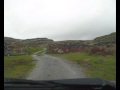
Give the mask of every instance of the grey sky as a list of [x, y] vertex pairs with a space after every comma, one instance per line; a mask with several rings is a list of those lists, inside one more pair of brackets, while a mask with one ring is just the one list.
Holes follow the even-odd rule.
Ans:
[[92, 39], [98, 36], [108, 34], [112, 32], [116, 32], [116, 0], [4, 0], [4, 36], [16, 38], [21, 39], [46, 37], [55, 40], [79, 40]]

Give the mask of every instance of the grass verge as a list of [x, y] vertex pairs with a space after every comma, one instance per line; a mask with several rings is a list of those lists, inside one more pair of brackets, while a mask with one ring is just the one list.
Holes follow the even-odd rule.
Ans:
[[8, 56], [10, 57], [4, 56], [4, 77], [13, 78], [25, 78], [30, 70], [32, 70], [35, 64], [33, 60], [32, 56], [28, 55], [25, 55], [21, 56]]
[[114, 55], [100, 56], [102, 55], [91, 55], [85, 52], [73, 52], [75, 53], [61, 54], [48, 54], [51, 55], [64, 58], [71, 60], [76, 63], [79, 64], [80, 64], [80, 67], [81, 65], [83, 71], [87, 77], [92, 77], [96, 78], [95, 77], [107, 80], [116, 80], [116, 56]]

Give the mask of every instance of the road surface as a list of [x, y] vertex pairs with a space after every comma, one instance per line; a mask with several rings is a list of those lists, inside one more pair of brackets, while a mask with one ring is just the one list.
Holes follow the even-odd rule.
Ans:
[[40, 56], [38, 56], [34, 54], [33, 57], [35, 61], [36, 59], [36, 65], [34, 69], [30, 73], [26, 79], [35, 80], [50, 80], [63, 79], [67, 79], [80, 78], [84, 78], [85, 76], [81, 70], [80, 66], [75, 64], [68, 60], [61, 58], [55, 57], [48, 55], [44, 54]]

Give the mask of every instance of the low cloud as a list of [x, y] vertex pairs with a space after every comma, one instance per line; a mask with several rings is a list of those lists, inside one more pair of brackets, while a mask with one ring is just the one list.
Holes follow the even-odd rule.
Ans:
[[5, 36], [22, 39], [33, 38], [37, 38], [46, 37], [57, 41], [58, 40], [79, 40], [79, 39], [83, 40], [87, 39], [87, 40], [95, 38], [95, 37], [111, 33], [116, 31], [116, 1], [114, 0], [5, 0], [4, 3], [4, 36]]

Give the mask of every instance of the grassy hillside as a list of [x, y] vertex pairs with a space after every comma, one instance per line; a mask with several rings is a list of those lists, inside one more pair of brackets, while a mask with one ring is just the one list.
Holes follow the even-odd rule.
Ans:
[[40, 46], [44, 44], [52, 43], [54, 41], [52, 39], [44, 38], [34, 38], [32, 39], [28, 39], [22, 40], [22, 44], [23, 42], [24, 44], [32, 47], [39, 46]]
[[114, 32], [108, 35], [101, 36], [94, 39], [94, 42], [109, 42], [113, 41], [116, 42], [116, 32]]
[[8, 37], [4, 37], [4, 55], [6, 56], [11, 55], [9, 56], [18, 55], [22, 55], [33, 54], [35, 52], [39, 51], [44, 48], [47, 47], [48, 42], [49, 43], [52, 43], [53, 41], [53, 40], [45, 38], [40, 38], [26, 39], [24, 40], [16, 39]]
[[34, 64], [32, 56], [26, 55], [22, 55], [24, 56], [14, 56], [4, 57], [4, 77], [15, 78], [25, 78], [28, 72], [33, 68], [35, 64]]
[[20, 42], [21, 40], [20, 39], [16, 39], [9, 37], [4, 37], [4, 43], [8, 43], [15, 42]]

